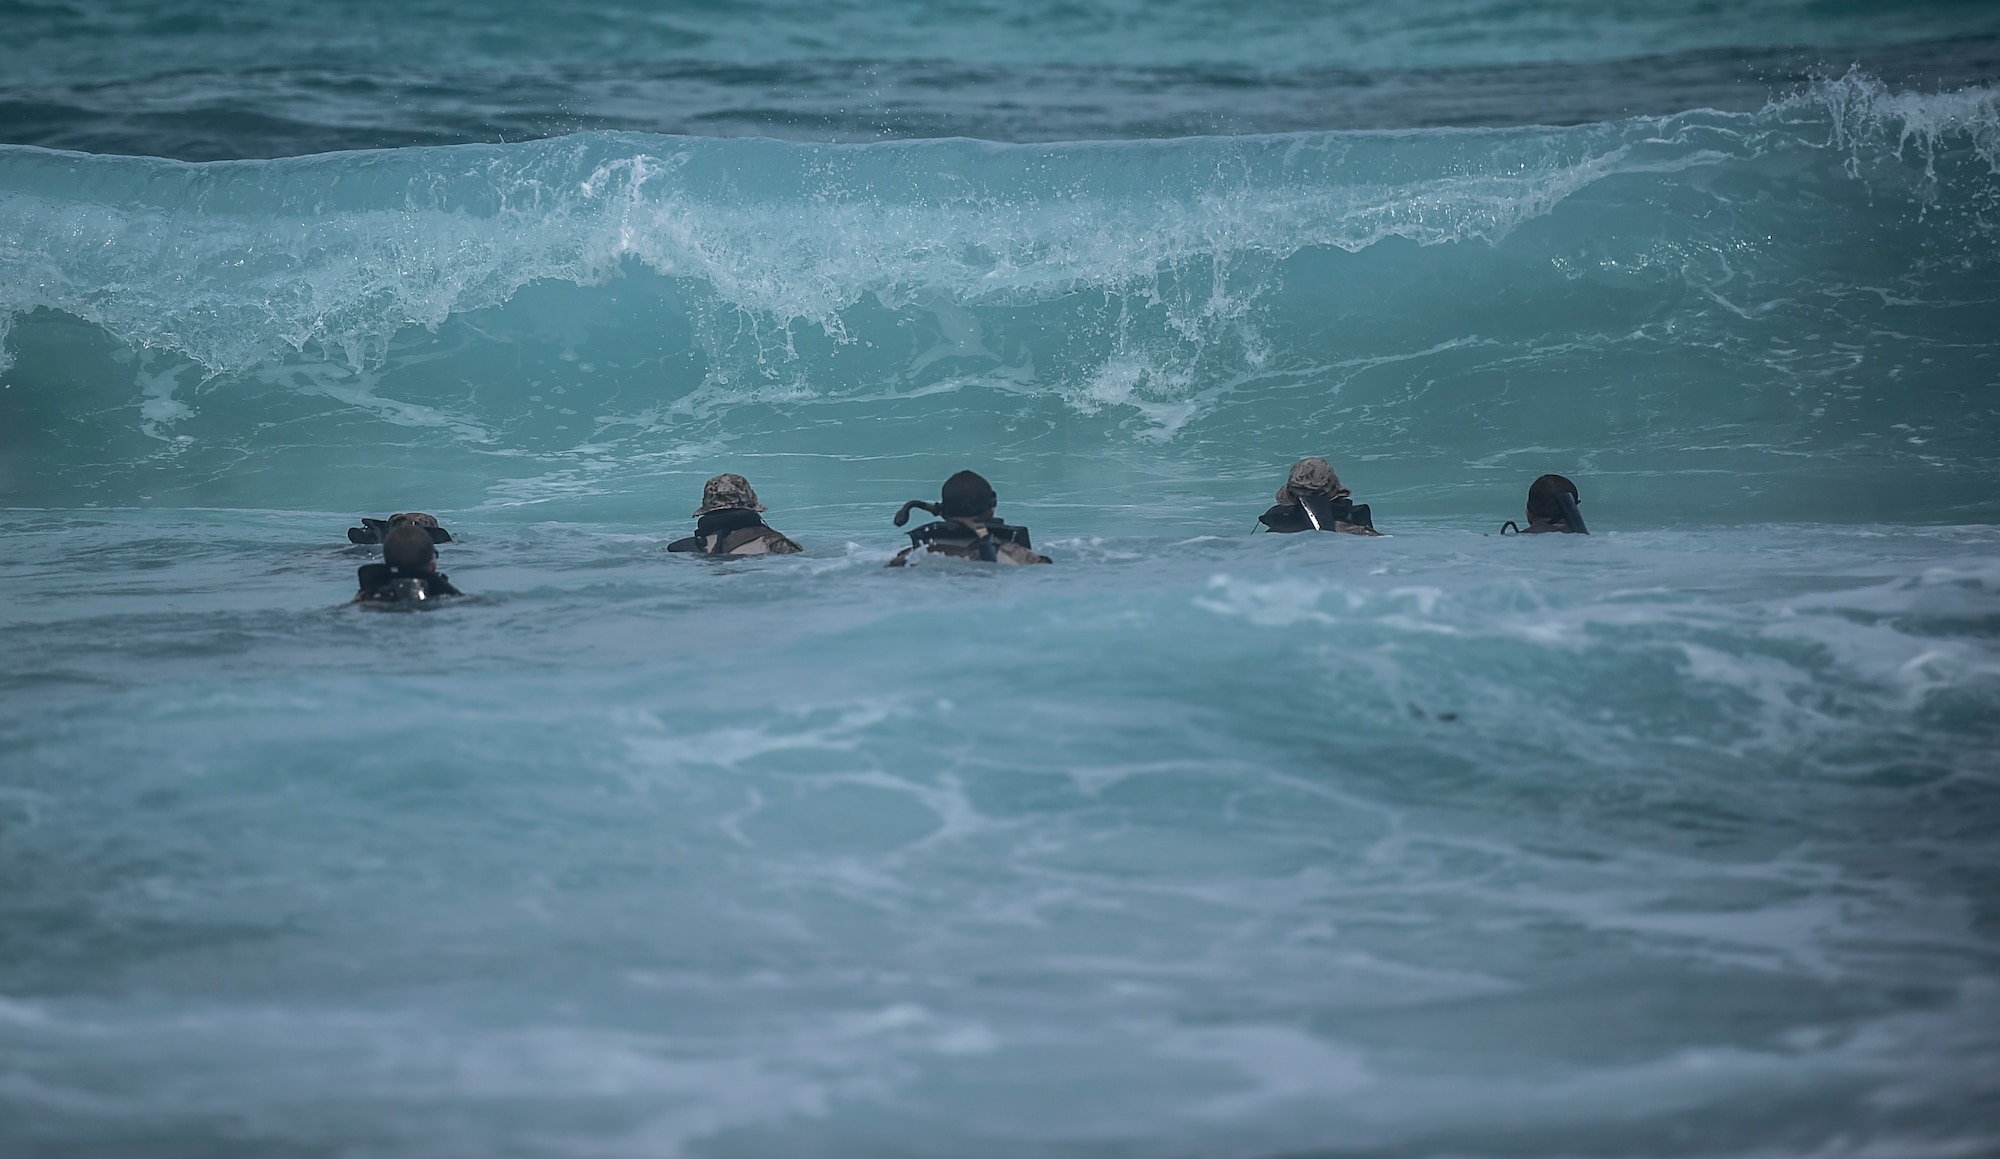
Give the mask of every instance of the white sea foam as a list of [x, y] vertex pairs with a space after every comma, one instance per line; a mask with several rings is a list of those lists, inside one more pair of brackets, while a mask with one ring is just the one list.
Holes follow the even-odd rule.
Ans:
[[1962, 139], [1990, 164], [1995, 160], [1994, 93], [1983, 88], [1927, 95], [1893, 91], [1851, 73], [1749, 117], [1698, 114], [1562, 129], [1355, 134], [1065, 146], [988, 146], [950, 142], [836, 148], [594, 135], [532, 143], [195, 166], [130, 158], [91, 158], [12, 147], [0, 155], [0, 269], [7, 269], [0, 319], [47, 307], [73, 314], [136, 346], [185, 354], [212, 374], [236, 371], [298, 352], [358, 369], [379, 364], [396, 333], [502, 303], [533, 282], [603, 283], [630, 261], [697, 284], [728, 316], [709, 319], [712, 330], [746, 331], [769, 359], [794, 357], [793, 325], [850, 340], [848, 311], [866, 298], [894, 307], [929, 300], [1023, 304], [1081, 292], [1130, 296], [1192, 341], [1210, 342], [1239, 325], [1263, 293], [1270, 261], [1316, 246], [1358, 251], [1395, 238], [1420, 244], [1497, 240], [1607, 178], [1750, 163], [1768, 149], [1810, 143], [1816, 128], [1869, 164], [1918, 142], [1935, 186], [1934, 156]]

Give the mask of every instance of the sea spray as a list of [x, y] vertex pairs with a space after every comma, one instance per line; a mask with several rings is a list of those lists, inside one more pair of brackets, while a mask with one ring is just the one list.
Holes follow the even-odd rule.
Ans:
[[[538, 142], [203, 165], [6, 149], [0, 175], [9, 334], [6, 404], [24, 417], [4, 452], [21, 502], [74, 494], [248, 499], [226, 473], [290, 453], [307, 431], [315, 458], [257, 484], [305, 503], [329, 503], [354, 476], [446, 465], [458, 503], [521, 494], [523, 453], [539, 475], [597, 461], [637, 478], [682, 458], [674, 448], [753, 439], [768, 453], [818, 455], [826, 421], [839, 416], [841, 455], [915, 443], [948, 456], [992, 445], [990, 422], [953, 420], [957, 408], [1013, 413], [1001, 443], [1030, 458], [1097, 444], [1118, 455], [1177, 440], [1206, 462], [1192, 473], [1235, 472], [1277, 431], [1288, 448], [1343, 445], [1406, 465], [1388, 481], [1430, 511], [1449, 507], [1438, 478], [1529, 446], [1697, 489], [1711, 515], [1837, 514], [1830, 478], [1856, 470], [1902, 472], [1912, 483], [1864, 501], [1869, 512], [1918, 518], [1988, 509], [1995, 414], [1963, 390], [1992, 356], [1996, 99], [1991, 88], [1913, 97], [1849, 75], [1751, 114], [1692, 113], [1562, 129], [1455, 130], [1036, 146], [949, 141], [851, 147], [593, 134]], [[58, 414], [77, 444], [25, 436]], [[126, 448], [109, 463], [72, 453], [92, 443]], [[1829, 247], [1826, 238], [1864, 235], [1870, 247]], [[1663, 487], [1640, 507], [1666, 517]]]

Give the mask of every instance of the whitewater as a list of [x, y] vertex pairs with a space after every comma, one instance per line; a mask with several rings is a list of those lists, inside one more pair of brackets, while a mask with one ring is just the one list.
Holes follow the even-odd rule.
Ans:
[[[1769, 6], [1727, 25], [1691, 5], [949, 5], [538, 6], [133, 4], [11, 5], [0, 108], [0, 1154], [27, 1156], [1241, 1156], [1985, 1157], [2000, 1145], [2000, 18], [1959, 5]], [[906, 540], [889, 516], [970, 466], [1055, 566], [882, 568]], [[441, 564], [468, 597], [418, 614], [356, 608], [350, 524], [428, 510], [453, 531]], [[721, 562], [670, 555], [710, 475], [744, 473], [803, 555]], [[1384, 536], [1250, 534], [1294, 460], [1327, 456]], [[1537, 474], [1576, 479], [1591, 536], [1501, 537]]]

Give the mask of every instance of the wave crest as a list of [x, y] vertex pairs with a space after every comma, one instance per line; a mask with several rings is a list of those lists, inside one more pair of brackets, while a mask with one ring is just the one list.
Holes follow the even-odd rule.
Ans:
[[1232, 279], [1311, 246], [1357, 251], [1396, 237], [1422, 245], [1499, 239], [1609, 176], [1753, 162], [1771, 150], [1836, 148], [1856, 175], [1919, 155], [1931, 200], [1938, 197], [1937, 157], [1961, 147], [2000, 172], [2000, 124], [1991, 87], [1938, 94], [1897, 93], [1852, 72], [1750, 115], [1694, 113], [1572, 128], [1354, 133], [1057, 146], [1000, 146], [959, 140], [842, 147], [593, 134], [514, 145], [452, 147], [201, 165], [12, 148], [0, 150], [0, 327], [39, 307], [74, 314], [134, 346], [181, 353], [218, 375], [298, 353], [359, 368], [379, 362], [396, 332], [499, 304], [537, 280], [600, 284], [633, 260], [671, 277], [693, 279], [712, 304], [781, 330], [802, 323], [846, 341], [845, 312], [869, 297], [889, 306], [944, 297], [965, 304], [1040, 301], [1086, 291], [1165, 299], [1161, 279], [1202, 282], [1202, 292], [1167, 304], [1179, 328], [1200, 330], [1242, 296]]

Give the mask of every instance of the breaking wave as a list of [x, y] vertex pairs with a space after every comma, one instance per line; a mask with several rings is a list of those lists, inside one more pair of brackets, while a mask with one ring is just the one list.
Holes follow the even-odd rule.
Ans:
[[[628, 468], [662, 448], [747, 438], [798, 444], [807, 407], [842, 405], [841, 418], [964, 427], [989, 443], [997, 411], [1027, 416], [1022, 453], [1058, 429], [1124, 445], [1198, 444], [1227, 463], [1246, 457], [1282, 411], [1289, 445], [1356, 441], [1401, 459], [1476, 461], [1513, 447], [1620, 456], [1632, 470], [1731, 470], [1720, 443], [1922, 469], [1947, 480], [1914, 502], [1981, 503], [1956, 483], [1986, 477], [1995, 445], [1989, 408], [1962, 406], [1994, 344], [1976, 318], [1993, 307], [2000, 89], [1899, 92], [1852, 72], [1745, 114], [1700, 111], [1562, 128], [1448, 129], [1039, 145], [948, 140], [844, 146], [595, 133], [538, 141], [199, 164], [0, 147], [0, 304], [9, 404], [46, 433], [63, 418], [113, 442], [132, 435], [172, 450], [77, 459], [88, 438], [9, 441], [0, 479], [44, 499], [61, 486], [184, 486], [281, 447], [266, 432], [378, 446], [389, 429], [420, 427], [466, 450], [555, 461], [585, 453]], [[487, 495], [520, 493], [518, 477], [487, 468], [477, 482]], [[851, 425], [842, 445], [880, 453], [865, 425]], [[1852, 253], [1829, 239], [1863, 236], [1876, 244]]]

